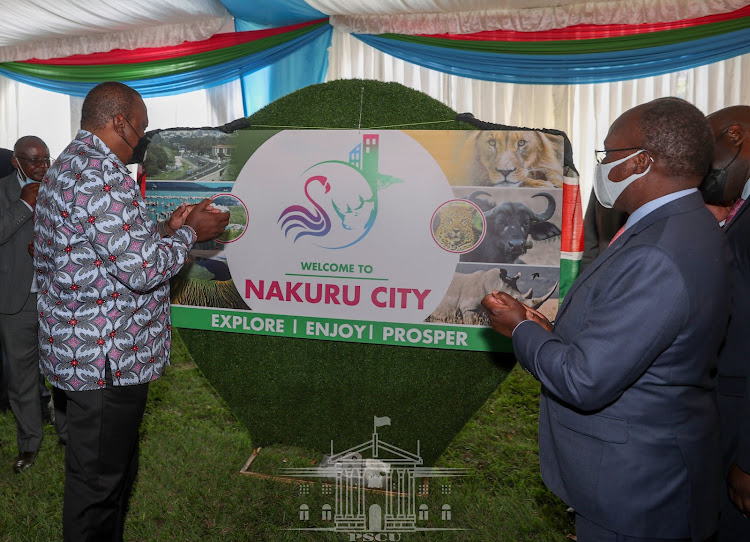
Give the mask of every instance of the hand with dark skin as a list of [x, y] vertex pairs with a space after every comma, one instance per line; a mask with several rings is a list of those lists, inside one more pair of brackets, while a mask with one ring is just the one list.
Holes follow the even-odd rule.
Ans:
[[739, 510], [746, 518], [750, 511], [750, 475], [744, 471], [734, 462], [730, 468], [727, 478], [728, 491], [731, 500]]
[[527, 319], [527, 306], [519, 302], [509, 295], [503, 292], [494, 291], [484, 297], [481, 303], [489, 314], [490, 323], [492, 328], [499, 333], [510, 338], [517, 324]]
[[[173, 235], [175, 231], [184, 225], [186, 219], [191, 209], [184, 203], [182, 203], [171, 215], [169, 219], [167, 220], [166, 225], [167, 226], [166, 230], [168, 234]], [[194, 206], [189, 206], [191, 208]]]
[[716, 220], [720, 223], [725, 220], [731, 211], [732, 205], [720, 205], [706, 204], [706, 206], [711, 213], [715, 216]]
[[[216, 210], [210, 207], [212, 200], [206, 198], [189, 210], [186, 218], [184, 218], [184, 224], [193, 228], [196, 232], [198, 237], [197, 242], [209, 240], [214, 238], [222, 234], [228, 225], [230, 216], [230, 212], [216, 212]], [[171, 222], [173, 217], [169, 217]]]
[[526, 318], [537, 323], [543, 327], [546, 331], [551, 332], [553, 331], [553, 325], [546, 317], [536, 310], [532, 308], [527, 306]]
[[[195, 204], [189, 205], [183, 203], [176, 209], [175, 209], [166, 223], [166, 231], [170, 236], [185, 223], [186, 218], [196, 206]], [[206, 212], [217, 213], [223, 212], [212, 205], [210, 205], [204, 209]]]
[[506, 293], [497, 291], [494, 291], [482, 300], [482, 306], [488, 311], [491, 327], [499, 333], [508, 337], [512, 337], [512, 332], [519, 323], [525, 320], [530, 320], [542, 326], [548, 331], [552, 331], [553, 326], [546, 317], [534, 309], [518, 301]]
[[35, 182], [31, 182], [23, 187], [21, 191], [21, 199], [27, 203], [34, 209], [36, 202], [39, 189], [41, 183]]

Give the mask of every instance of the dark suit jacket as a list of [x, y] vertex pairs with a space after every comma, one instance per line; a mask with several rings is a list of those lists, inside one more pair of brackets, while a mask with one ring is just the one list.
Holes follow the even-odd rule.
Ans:
[[715, 382], [717, 353], [726, 328], [731, 294], [729, 264], [731, 255], [724, 235], [696, 192], [662, 206], [633, 225], [581, 274], [569, 291], [559, 311], [553, 334], [530, 322], [517, 327], [512, 340], [518, 361], [542, 382], [539, 429], [540, 462], [543, 478], [548, 487], [580, 514], [607, 529], [629, 536], [705, 540], [717, 527], [720, 478], [719, 437]]
[[732, 462], [736, 462], [746, 472], [750, 472], [750, 348], [748, 329], [750, 322], [750, 213], [748, 204], [744, 204], [726, 227], [725, 232], [734, 256], [733, 279], [733, 298], [730, 321], [725, 343], [719, 355], [719, 377], [718, 386], [721, 414], [724, 457], [723, 465], [726, 472]]
[[11, 160], [13, 156], [13, 152], [8, 149], [0, 148], [0, 178], [4, 177], [10, 174], [16, 170], [13, 168]]
[[0, 180], [0, 314], [14, 314], [20, 311], [28, 298], [34, 271], [32, 259], [28, 252], [27, 247], [33, 236], [33, 213], [20, 198], [21, 188], [17, 178], [16, 172]]

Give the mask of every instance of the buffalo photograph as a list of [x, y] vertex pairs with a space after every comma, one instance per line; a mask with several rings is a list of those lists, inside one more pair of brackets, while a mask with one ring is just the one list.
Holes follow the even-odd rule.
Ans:
[[514, 265], [458, 264], [454, 277], [445, 295], [436, 309], [425, 321], [430, 322], [441, 322], [453, 324], [476, 325], [489, 325], [488, 315], [481, 305], [481, 298], [495, 290], [507, 293], [519, 301], [537, 310], [550, 320], [554, 320], [558, 305], [559, 267]]
[[517, 188], [456, 187], [453, 192], [457, 197], [470, 201], [482, 210], [485, 220], [483, 237], [480, 243], [471, 251], [461, 254], [460, 261], [466, 262], [539, 265], [548, 265], [559, 266], [562, 213], [562, 190], [553, 188], [543, 189]]

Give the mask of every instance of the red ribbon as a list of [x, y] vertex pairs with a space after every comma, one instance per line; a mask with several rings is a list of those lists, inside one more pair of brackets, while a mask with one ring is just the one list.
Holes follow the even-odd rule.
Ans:
[[500, 30], [479, 32], [471, 34], [421, 34], [421, 36], [457, 40], [496, 41], [557, 41], [606, 38], [664, 31], [732, 20], [750, 16], [750, 5], [731, 12], [696, 18], [664, 23], [648, 23], [632, 25], [623, 24], [603, 25], [584, 24], [538, 32], [525, 32]]
[[24, 62], [35, 64], [81, 66], [88, 65], [100, 65], [137, 63], [183, 57], [189, 55], [207, 52], [242, 44], [288, 32], [326, 21], [327, 18], [278, 28], [251, 31], [225, 33], [215, 35], [205, 40], [185, 43], [173, 46], [150, 48], [141, 48], [133, 50], [115, 49], [109, 52], [95, 53], [84, 55], [73, 55], [65, 57], [52, 59], [31, 59]]

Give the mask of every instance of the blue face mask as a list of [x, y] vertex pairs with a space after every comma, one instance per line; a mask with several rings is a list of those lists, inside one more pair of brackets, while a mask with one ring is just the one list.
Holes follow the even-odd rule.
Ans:
[[594, 188], [595, 196], [604, 208], [612, 208], [617, 199], [630, 184], [639, 178], [647, 174], [650, 170], [651, 164], [643, 173], [637, 174], [633, 174], [619, 182], [614, 182], [609, 179], [609, 174], [613, 168], [644, 151], [646, 149], [641, 149], [622, 159], [607, 163], [597, 164], [595, 168]]
[[24, 171], [20, 163], [20, 161], [17, 161], [18, 166], [18, 170], [19, 176], [24, 185], [24, 186], [31, 183], [36, 182], [35, 180], [27, 176]]

